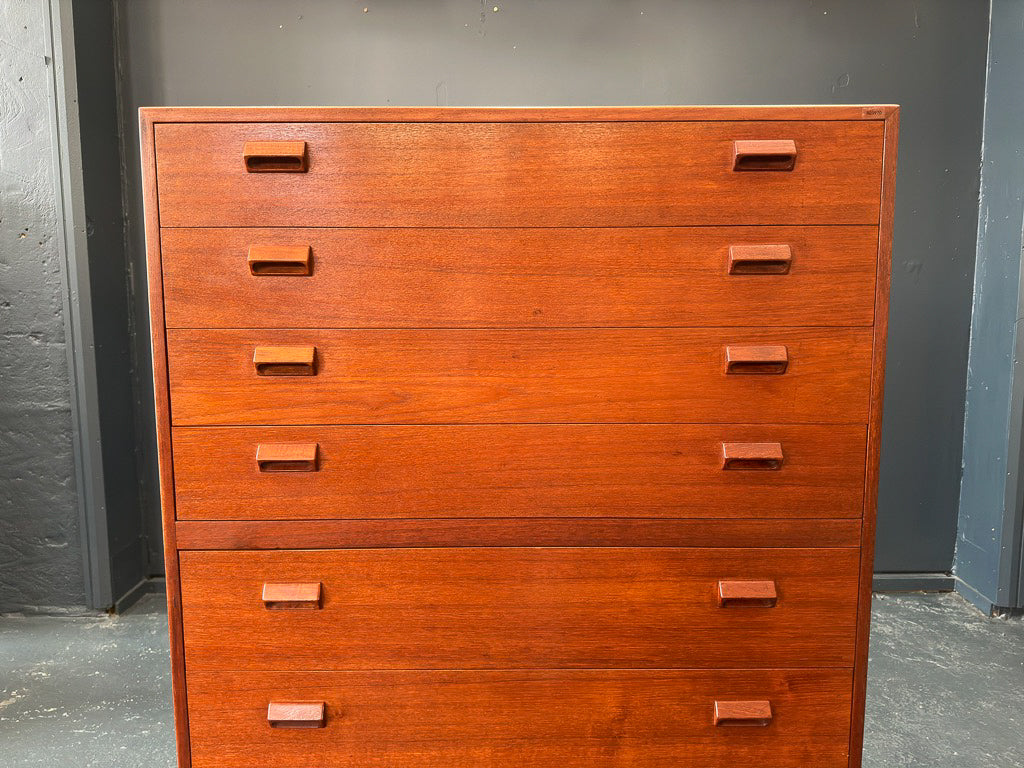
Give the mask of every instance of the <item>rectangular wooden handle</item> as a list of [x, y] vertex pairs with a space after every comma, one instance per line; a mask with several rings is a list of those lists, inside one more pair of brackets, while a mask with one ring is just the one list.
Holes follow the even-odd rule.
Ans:
[[786, 274], [790, 271], [792, 256], [791, 247], [787, 245], [734, 245], [729, 247], [728, 273], [734, 275], [753, 275]]
[[271, 728], [323, 728], [326, 724], [326, 702], [277, 702], [271, 701], [268, 706], [267, 719]]
[[781, 443], [776, 442], [758, 443], [730, 442], [722, 442], [722, 469], [727, 471], [738, 470], [778, 470], [782, 468], [783, 462], [783, 453]]
[[253, 362], [257, 376], [312, 376], [316, 374], [315, 357], [316, 348], [312, 346], [258, 346], [254, 351]]
[[766, 727], [772, 722], [772, 711], [770, 701], [765, 700], [751, 701], [730, 701], [716, 700], [714, 706], [714, 726], [719, 727], [743, 726]]
[[777, 603], [777, 591], [775, 582], [771, 580], [754, 581], [724, 580], [718, 582], [718, 602], [721, 607], [737, 606], [742, 607], [774, 607]]
[[725, 373], [730, 374], [784, 374], [788, 367], [788, 348], [783, 345], [728, 345], [725, 349]]
[[318, 461], [318, 443], [303, 444], [291, 443], [276, 443], [274, 444], [261, 444], [257, 445], [256, 460], [258, 471], [265, 473], [286, 472], [314, 472], [319, 470]]
[[795, 142], [791, 140], [739, 140], [733, 142], [733, 171], [791, 171], [795, 166], [797, 155], [797, 150]]
[[304, 173], [308, 168], [306, 146], [306, 141], [249, 141], [244, 143], [243, 156], [246, 171], [250, 173], [278, 172]]
[[322, 608], [322, 586], [321, 582], [305, 583], [268, 583], [263, 584], [262, 599], [266, 610], [318, 610]]
[[251, 274], [255, 276], [307, 276], [312, 274], [311, 246], [307, 245], [288, 246], [284, 245], [251, 245], [248, 251], [248, 263]]

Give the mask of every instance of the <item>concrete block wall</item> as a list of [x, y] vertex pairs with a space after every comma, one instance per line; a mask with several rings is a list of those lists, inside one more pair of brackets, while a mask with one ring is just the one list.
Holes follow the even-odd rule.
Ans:
[[49, 50], [46, 5], [38, 0], [4, 0], [0, 5], [0, 611], [84, 611], [85, 598], [72, 447], [71, 393], [65, 335], [62, 260], [58, 235], [61, 224], [57, 201], [50, 112], [53, 75]]

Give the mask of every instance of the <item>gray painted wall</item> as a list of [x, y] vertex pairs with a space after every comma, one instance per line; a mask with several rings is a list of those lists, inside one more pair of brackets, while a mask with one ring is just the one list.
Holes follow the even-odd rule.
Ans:
[[71, 437], [71, 397], [64, 326], [62, 258], [58, 233], [61, 225], [55, 205], [57, 180], [54, 175], [50, 107], [53, 74], [45, 4], [36, 0], [12, 0], [0, 4], [0, 394], [0, 611], [83, 608], [85, 601]]
[[964, 440], [964, 460], [956, 564], [959, 589], [987, 612], [993, 605], [1007, 607], [1024, 606], [1021, 592], [1022, 520], [1022, 422], [1024, 418], [1024, 337], [1019, 328], [1024, 312], [1021, 266], [1024, 217], [1024, 94], [1024, 4], [1016, 0], [993, 0], [988, 67], [980, 209]]
[[[988, 3], [953, 0], [721, 1], [715, 0], [573, 0], [520, 2], [457, 0], [362, 0], [358, 2], [247, 0], [243, 14], [236, 3], [212, 3], [205, 0], [121, 0], [128, 118], [142, 105], [578, 105], [824, 103], [895, 102], [903, 105], [899, 179], [897, 184], [893, 286], [881, 480], [877, 569], [896, 572], [949, 571], [952, 562], [959, 491], [964, 388], [970, 319], [987, 34]], [[137, 150], [131, 145], [130, 163], [136, 296], [144, 297]], [[159, 530], [153, 463], [145, 480], [151, 531]], [[141, 362], [148, 354], [142, 337], [137, 352]]]
[[[85, 2], [73, 1], [73, 26], [79, 130], [83, 151], [81, 174], [86, 224], [86, 247], [77, 256], [88, 260], [97, 401], [95, 405], [101, 438], [101, 457], [104, 476], [105, 550], [109, 553], [111, 602], [118, 600], [149, 575], [145, 516], [139, 512], [144, 508], [138, 477], [140, 467], [149, 457], [140, 449], [135, 427], [137, 413], [132, 352], [136, 320], [132, 309], [131, 270], [127, 259], [123, 189], [122, 148], [125, 138], [121, 132], [124, 121], [119, 102], [115, 7], [113, 2]], [[135, 131], [127, 136], [127, 143], [135, 143]]]

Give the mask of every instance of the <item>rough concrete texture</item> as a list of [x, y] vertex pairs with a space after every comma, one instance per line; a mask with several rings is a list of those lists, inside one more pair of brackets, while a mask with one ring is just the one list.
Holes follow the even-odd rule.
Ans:
[[170, 692], [169, 643], [162, 595], [147, 595], [123, 617], [0, 617], [0, 764], [7, 768], [42, 766], [49, 768], [88, 768], [94, 766], [136, 768], [173, 768], [175, 763]]
[[74, 483], [70, 391], [64, 333], [61, 255], [58, 242], [49, 100], [52, 62], [47, 55], [45, 5], [37, 0], [4, 0], [0, 5], [0, 611], [70, 609], [83, 606], [85, 600]]
[[[4, 768], [83, 766], [174, 768], [174, 757], [167, 633], [162, 596], [147, 595], [126, 615], [113, 618], [23, 617], [0, 619], [0, 654], [5, 670], [0, 680], [0, 759]], [[987, 619], [954, 595], [917, 595], [875, 598], [864, 768], [1020, 768], [1024, 755], [1024, 621]]]
[[873, 610], [864, 768], [1021, 768], [1024, 764], [1024, 620], [985, 617], [955, 594], [935, 595], [875, 596]]

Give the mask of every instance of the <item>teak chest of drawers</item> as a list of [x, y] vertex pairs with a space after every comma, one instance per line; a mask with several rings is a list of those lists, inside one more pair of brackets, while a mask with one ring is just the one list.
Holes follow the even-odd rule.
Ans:
[[666, 768], [834, 768], [860, 765], [898, 115], [893, 106], [517, 109], [144, 109], [141, 113], [153, 350], [179, 766], [198, 768], [373, 766], [380, 768]]

